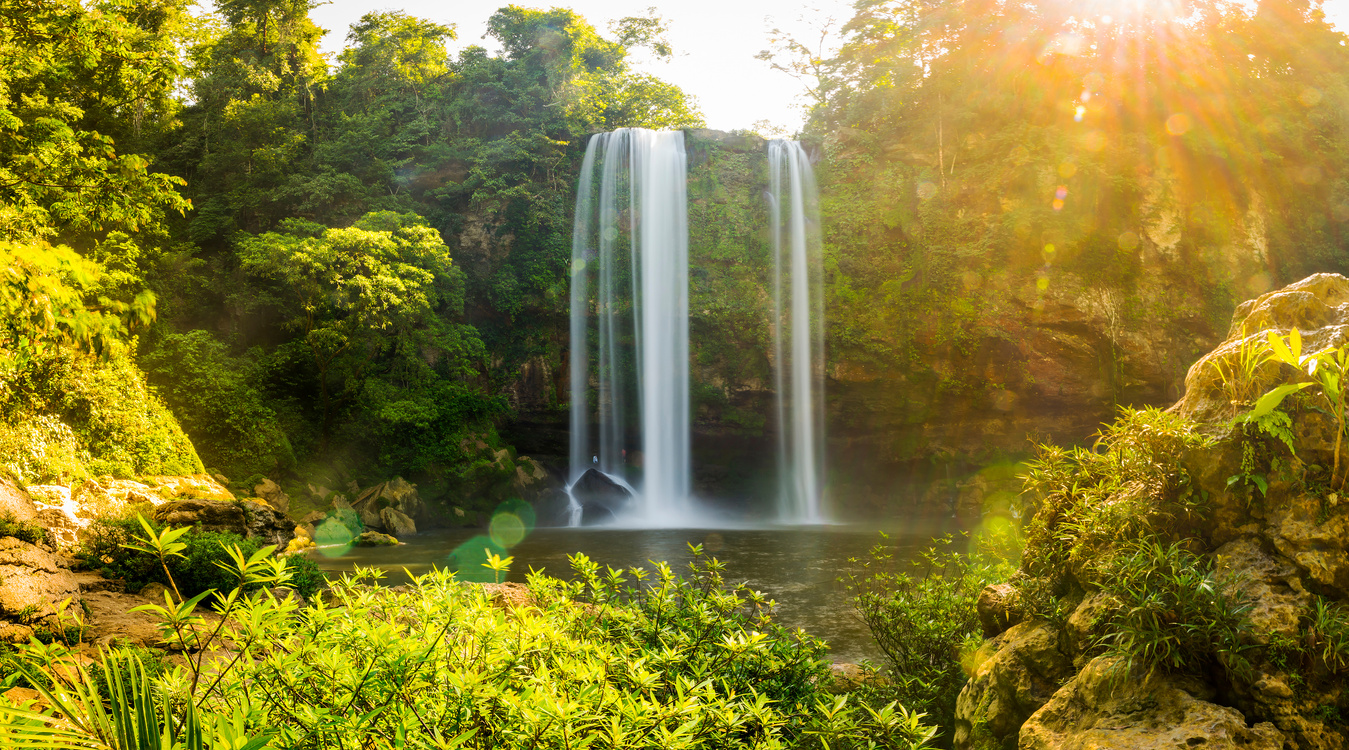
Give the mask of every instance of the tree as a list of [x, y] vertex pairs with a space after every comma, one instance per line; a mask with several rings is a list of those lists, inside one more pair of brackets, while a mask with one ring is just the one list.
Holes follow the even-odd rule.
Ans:
[[191, 205], [174, 190], [183, 181], [151, 170], [146, 156], [118, 151], [112, 134], [134, 133], [151, 120], [165, 118], [173, 107], [167, 96], [176, 81], [177, 60], [169, 33], [170, 21], [145, 20], [148, 14], [167, 19], [181, 12], [178, 6], [114, 0], [85, 7], [75, 0], [0, 0], [0, 105], [0, 233], [12, 239], [65, 237], [87, 247], [109, 231], [135, 232], [162, 221], [166, 210], [183, 211]]
[[[283, 221], [284, 231], [243, 238], [239, 244], [243, 268], [252, 275], [274, 281], [290, 298], [284, 309], [288, 327], [296, 331], [309, 352], [319, 390], [321, 451], [328, 449], [337, 402], [360, 395], [373, 370], [388, 356], [406, 352], [408, 345], [441, 326], [440, 313], [452, 313], [456, 302], [463, 304], [455, 292], [458, 274], [438, 233], [416, 215], [381, 212], [366, 215], [349, 228], [331, 229], [298, 220]], [[454, 376], [468, 374], [473, 366], [467, 358], [456, 357]], [[474, 355], [471, 333], [466, 349], [451, 355]], [[448, 343], [433, 333], [430, 338], [443, 345]]]

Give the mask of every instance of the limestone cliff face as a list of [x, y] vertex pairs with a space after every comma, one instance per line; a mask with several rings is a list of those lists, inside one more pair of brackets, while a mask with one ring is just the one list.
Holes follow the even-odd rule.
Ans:
[[998, 456], [1027, 454], [1033, 442], [1084, 443], [1122, 406], [1166, 406], [1183, 393], [1186, 367], [1222, 339], [1204, 294], [1194, 283], [1161, 266], [1143, 269], [1128, 290], [1093, 284], [1076, 272], [1039, 269], [1020, 273], [1011, 269], [969, 280], [978, 301], [967, 340], [949, 343], [921, 331], [912, 344], [914, 353], [909, 363], [884, 365], [850, 357], [848, 351], [833, 352], [829, 380], [830, 464], [839, 494], [879, 506], [895, 494], [938, 514], [955, 510], [947, 499], [956, 494], [925, 491], [929, 482], [946, 480]]
[[[973, 661], [974, 671], [959, 701], [957, 747], [1083, 748], [1218, 747], [1326, 749], [1349, 746], [1349, 728], [1341, 713], [1349, 698], [1336, 634], [1349, 623], [1349, 504], [1343, 503], [1346, 446], [1340, 445], [1339, 476], [1333, 476], [1337, 449], [1335, 407], [1305, 370], [1266, 357], [1271, 333], [1287, 341], [1293, 329], [1300, 332], [1303, 356], [1349, 346], [1349, 278], [1321, 273], [1240, 305], [1226, 340], [1187, 370], [1184, 396], [1169, 411], [1191, 421], [1192, 431], [1203, 437], [1168, 467], [1153, 467], [1152, 472], [1174, 471], [1199, 509], [1185, 524], [1169, 522], [1147, 533], [1178, 542], [1213, 570], [1214, 583], [1240, 609], [1238, 644], [1208, 670], [1160, 668], [1150, 673], [1130, 672], [1108, 651], [1109, 637], [1125, 606], [1107, 580], [1092, 580], [1074, 565], [1058, 571], [1062, 614], [1053, 620], [1013, 612], [1006, 586], [991, 588], [981, 602], [987, 627], [995, 633]], [[1285, 383], [1312, 383], [1279, 405], [1284, 432], [1242, 427], [1232, 417], [1250, 412], [1260, 396]], [[1091, 496], [1089, 505], [1074, 506], [1071, 519], [1045, 504], [1032, 524], [1083, 523], [1093, 508], [1138, 501], [1138, 487], [1125, 484]], [[1045, 575], [1035, 569], [1057, 554], [1043, 536], [1032, 536], [1018, 576]], [[1176, 499], [1155, 488], [1139, 508], [1146, 513]]]

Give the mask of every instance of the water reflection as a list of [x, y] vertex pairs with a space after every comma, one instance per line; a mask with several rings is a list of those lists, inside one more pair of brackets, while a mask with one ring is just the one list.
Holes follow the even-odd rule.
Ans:
[[[531, 568], [569, 579], [571, 572], [567, 556], [581, 551], [602, 566], [651, 568], [651, 561], [665, 561], [684, 574], [691, 558], [687, 544], [703, 544], [705, 552], [726, 564], [727, 582], [746, 582], [778, 603], [778, 620], [789, 627], [801, 627], [829, 642], [833, 659], [841, 661], [879, 660], [881, 655], [863, 624], [855, 616], [839, 578], [858, 566], [848, 560], [863, 557], [881, 539], [874, 525], [866, 528], [833, 526], [823, 527], [736, 529], [625, 529], [581, 528], [532, 530], [508, 550], [515, 560], [507, 580], [523, 581]], [[395, 547], [353, 548], [338, 557], [314, 556], [321, 569], [336, 574], [358, 565], [384, 568], [390, 584], [406, 582], [405, 570], [414, 575], [429, 571], [433, 565], [469, 569], [485, 560], [487, 546], [504, 556], [507, 552], [476, 529], [437, 532], [409, 538], [406, 544]], [[891, 534], [890, 542], [900, 549], [897, 559], [925, 545], [935, 532], [912, 530]], [[491, 573], [479, 567], [487, 575], [471, 577], [490, 581]], [[476, 557], [465, 551], [483, 547]], [[485, 544], [465, 544], [477, 538]]]

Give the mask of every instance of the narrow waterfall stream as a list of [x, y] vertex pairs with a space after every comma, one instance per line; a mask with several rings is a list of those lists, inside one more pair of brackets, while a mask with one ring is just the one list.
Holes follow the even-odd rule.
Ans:
[[773, 140], [768, 147], [774, 294], [773, 334], [777, 420], [779, 427], [779, 480], [778, 521], [789, 523], [817, 523], [825, 520], [822, 504], [824, 471], [822, 442], [824, 422], [822, 251], [816, 185], [807, 154], [797, 141]]
[[[687, 169], [683, 133], [631, 128], [593, 136], [588, 144], [579, 184], [573, 238], [570, 333], [571, 423], [570, 482], [574, 482], [594, 467], [622, 486], [636, 486], [636, 520], [655, 525], [677, 525], [687, 512], [690, 492], [689, 410]], [[596, 401], [593, 412], [589, 396], [591, 352], [596, 352]], [[580, 506], [573, 500], [571, 513], [573, 526], [580, 523]], [[598, 440], [593, 442], [590, 433], [592, 415], [597, 416]], [[628, 429], [635, 424], [640, 441], [632, 440]], [[634, 371], [635, 383], [624, 376]]]

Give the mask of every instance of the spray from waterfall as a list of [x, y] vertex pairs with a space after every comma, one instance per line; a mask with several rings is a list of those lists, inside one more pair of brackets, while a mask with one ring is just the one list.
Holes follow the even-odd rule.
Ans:
[[[638, 487], [637, 512], [646, 521], [676, 521], [687, 511], [690, 490], [689, 419], [687, 170], [683, 133], [629, 128], [593, 136], [587, 145], [578, 192], [572, 247], [570, 340], [571, 414], [571, 482], [593, 467], [620, 483]], [[593, 411], [590, 396], [592, 352], [596, 369]], [[572, 524], [580, 523], [580, 509], [572, 500]], [[593, 442], [590, 434], [592, 418], [599, 432]]]
[[819, 229], [817, 188], [807, 154], [797, 141], [773, 140], [768, 145], [774, 305], [773, 332], [777, 421], [779, 426], [779, 522], [810, 523], [823, 521], [823, 437], [824, 427], [822, 245]]

